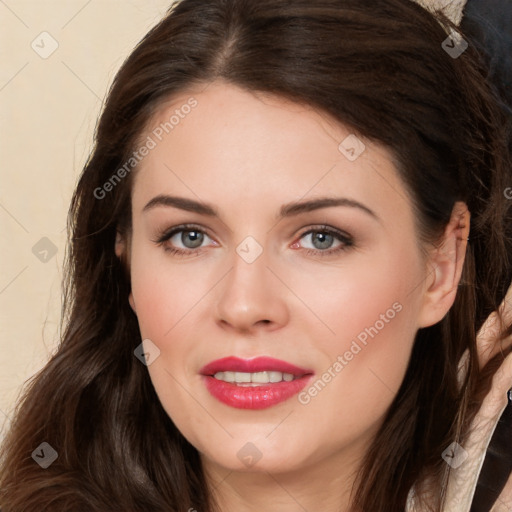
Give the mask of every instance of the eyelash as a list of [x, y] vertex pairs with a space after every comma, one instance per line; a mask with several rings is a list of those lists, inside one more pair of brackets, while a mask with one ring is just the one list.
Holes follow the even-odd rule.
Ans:
[[[310, 229], [299, 236], [298, 240], [312, 233], [321, 233], [330, 235], [338, 239], [342, 244], [333, 249], [322, 250], [316, 249], [304, 249], [307, 255], [322, 256], [332, 256], [343, 252], [354, 246], [354, 241], [349, 235], [325, 225], [321, 225]], [[209, 236], [207, 232], [202, 229], [198, 226], [193, 224], [183, 224], [169, 229], [162, 232], [153, 242], [161, 246], [176, 234], [182, 232], [194, 231]], [[182, 249], [174, 247], [164, 247], [165, 251], [177, 256], [182, 257], [193, 255], [199, 256], [203, 252], [201, 248], [197, 249]]]

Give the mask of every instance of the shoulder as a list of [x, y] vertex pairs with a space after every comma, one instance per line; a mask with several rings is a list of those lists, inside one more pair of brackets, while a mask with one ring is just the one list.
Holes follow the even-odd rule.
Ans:
[[[453, 450], [453, 463], [450, 464], [445, 503], [441, 512], [467, 512], [481, 510], [492, 512], [512, 511], [512, 391], [512, 352], [506, 358], [494, 375], [491, 388], [472, 422], [468, 435], [463, 445], [456, 445]], [[405, 512], [427, 512], [415, 500], [415, 490], [411, 488]]]
[[507, 357], [508, 363], [503, 365], [502, 372], [497, 374], [495, 383], [493, 380], [493, 386], [497, 386], [502, 392], [507, 392], [507, 403], [503, 409], [499, 401], [495, 405], [499, 414], [498, 420], [494, 425], [491, 438], [488, 444], [473, 498], [472, 506], [474, 510], [488, 510], [492, 511], [507, 510], [512, 510], [512, 353]]
[[[493, 376], [492, 385], [472, 423], [464, 445], [460, 447], [460, 465], [451, 468], [448, 481], [445, 511], [457, 510], [461, 512], [469, 512], [475, 499], [489, 501], [491, 506], [499, 500], [503, 500], [506, 494], [510, 494], [510, 487], [508, 483], [511, 469], [510, 465], [512, 448], [511, 443], [511, 428], [510, 417], [512, 413], [512, 408], [509, 391], [512, 387], [512, 353], [510, 353]], [[483, 482], [493, 481], [487, 489]]]

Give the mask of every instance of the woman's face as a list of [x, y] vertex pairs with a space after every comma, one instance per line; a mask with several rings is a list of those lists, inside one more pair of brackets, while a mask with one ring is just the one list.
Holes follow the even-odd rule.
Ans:
[[[430, 279], [416, 236], [412, 205], [387, 150], [372, 143], [356, 139], [347, 128], [310, 108], [273, 96], [253, 93], [216, 81], [204, 89], [179, 95], [159, 110], [142, 139], [146, 147], [135, 177], [132, 196], [133, 230], [129, 248], [132, 290], [129, 300], [137, 316], [145, 349], [151, 354], [148, 371], [164, 410], [209, 465], [234, 470], [286, 472], [321, 463], [357, 460], [377, 430], [404, 377], [416, 331], [425, 325], [425, 294]], [[161, 244], [155, 242], [174, 227], [175, 231]]]

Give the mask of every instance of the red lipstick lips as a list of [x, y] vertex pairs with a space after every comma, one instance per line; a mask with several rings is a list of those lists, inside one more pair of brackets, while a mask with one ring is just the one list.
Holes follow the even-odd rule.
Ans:
[[202, 368], [200, 372], [203, 376], [206, 387], [212, 396], [228, 406], [243, 409], [263, 409], [285, 401], [302, 390], [310, 380], [313, 373], [311, 370], [304, 369], [283, 361], [268, 357], [259, 357], [247, 360], [234, 357], [228, 357], [213, 361]]
[[213, 375], [218, 372], [230, 371], [237, 372], [246, 372], [250, 373], [266, 371], [278, 371], [284, 373], [290, 373], [296, 376], [300, 376], [313, 372], [298, 367], [283, 361], [268, 357], [259, 357], [247, 360], [234, 357], [226, 357], [226, 358], [215, 360], [205, 366], [200, 372], [202, 375]]

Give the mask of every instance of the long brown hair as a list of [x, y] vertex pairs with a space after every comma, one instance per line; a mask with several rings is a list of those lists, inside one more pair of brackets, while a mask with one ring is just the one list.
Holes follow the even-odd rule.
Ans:
[[[512, 185], [510, 148], [511, 126], [484, 79], [485, 71], [472, 45], [456, 59], [442, 48], [450, 21], [435, 16], [409, 0], [182, 0], [171, 7], [167, 16], [144, 37], [116, 75], [96, 130], [95, 146], [76, 186], [68, 218], [69, 239], [61, 343], [49, 362], [28, 384], [2, 448], [0, 503], [4, 512], [59, 511], [212, 511], [216, 509], [196, 449], [187, 442], [162, 408], [145, 368], [132, 353], [141, 342], [137, 319], [128, 303], [130, 284], [125, 261], [119, 261], [114, 252], [116, 230], [129, 234], [131, 222], [130, 193], [134, 175], [131, 171], [102, 198], [96, 193], [129, 158], [142, 131], [162, 102], [194, 85], [221, 79], [249, 90], [266, 91], [313, 106], [334, 116], [357, 134], [388, 146], [396, 160], [397, 168], [413, 199], [422, 244], [438, 240], [457, 200], [465, 201], [471, 213], [471, 234], [462, 278], [454, 305], [440, 323], [418, 331], [406, 376], [363, 463], [353, 495], [354, 508], [370, 512], [403, 511], [410, 487], [427, 475], [438, 491], [431, 510], [439, 510], [446, 465], [440, 455], [453, 440], [463, 438], [474, 410], [479, 377], [475, 338], [478, 328], [502, 300], [511, 277], [512, 212], [503, 190]], [[58, 458], [44, 470], [30, 456], [43, 441], [57, 450]], [[457, 382], [457, 365], [465, 350], [469, 350], [468, 374], [461, 388]]]

